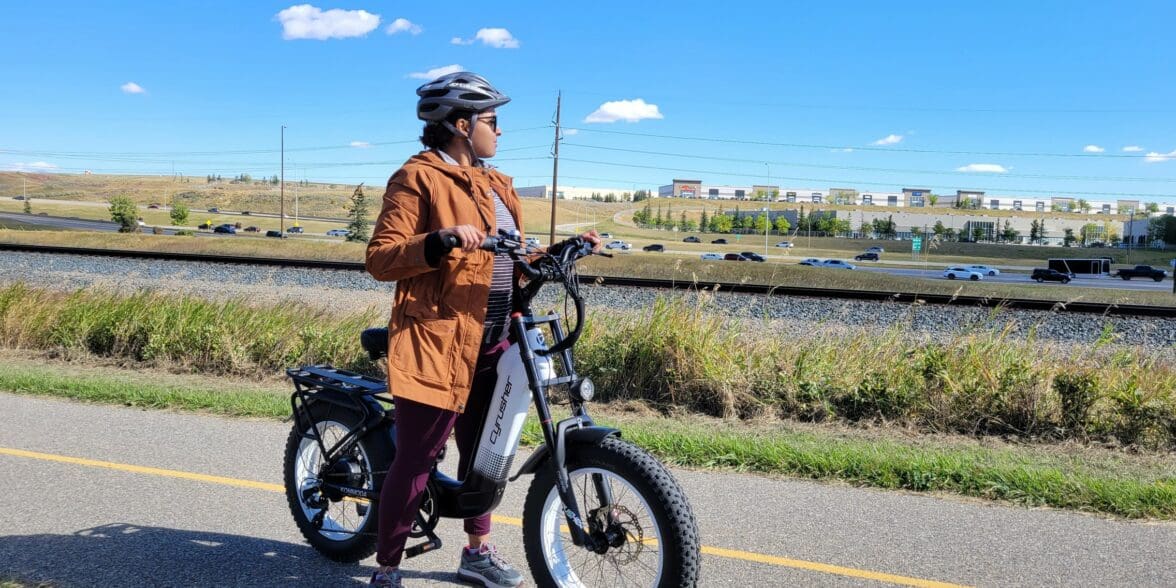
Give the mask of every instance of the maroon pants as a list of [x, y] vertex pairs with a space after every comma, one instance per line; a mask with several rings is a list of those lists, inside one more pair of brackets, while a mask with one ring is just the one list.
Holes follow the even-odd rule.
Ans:
[[[419, 507], [433, 464], [453, 431], [459, 452], [458, 475], [464, 478], [473, 460], [480, 427], [486, 413], [486, 407], [496, 382], [496, 367], [503, 350], [498, 347], [480, 354], [465, 411], [461, 414], [400, 398], [396, 398], [396, 455], [386, 477], [380, 494], [377, 545], [377, 563], [387, 566], [398, 566], [412, 525]], [[488, 535], [491, 527], [491, 514], [464, 520], [465, 533], [475, 535]]]

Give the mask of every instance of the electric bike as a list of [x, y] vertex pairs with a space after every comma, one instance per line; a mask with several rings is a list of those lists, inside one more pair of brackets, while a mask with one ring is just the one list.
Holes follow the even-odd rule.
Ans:
[[[487, 238], [481, 249], [509, 255], [527, 282], [515, 289], [517, 311], [510, 318], [509, 347], [498, 360], [496, 385], [481, 430], [472, 465], [462, 481], [453, 479], [433, 467], [409, 537], [425, 541], [406, 547], [405, 557], [414, 557], [441, 547], [435, 529], [440, 518], [468, 518], [490, 512], [500, 503], [506, 484], [524, 475], [533, 475], [523, 509], [524, 549], [532, 576], [539, 586], [695, 586], [700, 572], [700, 544], [694, 514], [681, 488], [668, 470], [649, 453], [623, 439], [619, 430], [594, 424], [585, 406], [596, 393], [590, 378], [576, 374], [572, 351], [584, 328], [584, 302], [576, 281], [575, 262], [593, 252], [591, 244], [575, 237], [546, 252], [525, 245], [516, 233]], [[396, 404], [383, 379], [319, 364], [286, 370], [296, 389], [290, 398], [294, 424], [287, 442], [284, 467], [286, 495], [293, 516], [303, 536], [317, 551], [334, 560], [353, 563], [375, 552], [379, 492], [395, 455]], [[547, 282], [561, 283], [575, 309], [575, 327], [565, 335], [560, 314], [533, 315], [530, 302]], [[511, 477], [510, 472], [529, 407], [533, 401], [544, 440]], [[373, 360], [387, 355], [388, 329], [367, 329], [360, 341]], [[566, 398], [572, 414], [553, 423], [550, 405]]]

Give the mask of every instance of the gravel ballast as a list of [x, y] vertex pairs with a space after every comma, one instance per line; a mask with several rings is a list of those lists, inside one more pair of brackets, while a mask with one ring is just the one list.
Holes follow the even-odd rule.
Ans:
[[[395, 285], [376, 281], [364, 272], [242, 265], [0, 251], [0, 284], [23, 282], [34, 287], [68, 291], [86, 288], [103, 288], [125, 293], [147, 290], [217, 299], [240, 299], [251, 304], [272, 305], [293, 302], [324, 309], [348, 313], [370, 309], [386, 317]], [[1095, 343], [1110, 329], [1117, 344], [1149, 347], [1156, 350], [1176, 351], [1176, 319], [1123, 317], [941, 305], [931, 305], [705, 292], [684, 294], [684, 302], [693, 303], [703, 295], [713, 312], [763, 327], [766, 332], [792, 332], [859, 327], [875, 329], [900, 324], [921, 335], [949, 335], [977, 328], [1007, 328], [1011, 336], [1028, 336], [1031, 331], [1037, 340], [1077, 344]], [[641, 288], [581, 285], [590, 309], [634, 310], [650, 308], [657, 297], [666, 291]], [[562, 290], [557, 286], [548, 286], [535, 308], [562, 307]]]

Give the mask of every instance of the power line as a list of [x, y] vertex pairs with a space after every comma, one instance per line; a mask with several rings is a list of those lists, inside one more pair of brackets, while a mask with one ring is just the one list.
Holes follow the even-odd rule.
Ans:
[[[662, 156], [753, 164], [762, 164], [767, 163], [773, 165], [841, 170], [870, 171], [889, 173], [900, 173], [942, 175], [955, 175], [976, 177], [975, 173], [952, 171], [938, 171], [834, 165], [804, 163], [780, 161], [769, 161], [663, 152], [589, 145], [574, 143], [565, 143], [565, 146], [592, 149]], [[1176, 184], [1176, 179], [1103, 176], [1078, 176], [1031, 174], [1014, 174], [1002, 173], [994, 177], [1096, 181], [1172, 182]]]
[[[724, 176], [746, 177], [762, 179], [764, 174], [754, 174], [724, 171], [687, 169], [611, 162], [563, 158], [565, 161], [639, 169], [687, 173], [700, 175], [704, 174]], [[1126, 196], [1147, 197], [1161, 199], [1170, 199], [1172, 195], [1159, 194], [1118, 192], [1114, 193], [1065, 190], [1040, 190], [1013, 188], [1001, 188], [1000, 191], [1030, 193], [1087, 195], [1117, 197]], [[813, 178], [780, 176], [773, 174], [772, 179], [831, 184], [847, 183], [846, 179]], [[926, 185], [922, 186], [932, 189], [955, 190], [958, 186]], [[876, 182], [866, 182], [852, 181], [856, 184], [893, 187], [893, 184], [887, 184]]]
[[[862, 147], [854, 146], [853, 150], [862, 151], [895, 152], [937, 154], [1003, 156], [1081, 158], [1114, 158], [1135, 159], [1146, 158], [1148, 155], [1138, 155], [1103, 153], [1058, 153], [1036, 152], [1010, 152], [943, 150], [922, 149], [891, 147]], [[832, 145], [789, 143], [704, 137], [683, 136], [583, 128], [567, 127], [582, 132], [609, 134], [689, 141], [797, 148], [803, 149], [842, 150], [845, 145]]]

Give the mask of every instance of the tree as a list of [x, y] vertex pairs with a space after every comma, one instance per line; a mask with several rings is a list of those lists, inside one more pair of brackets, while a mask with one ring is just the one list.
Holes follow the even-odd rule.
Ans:
[[1159, 207], [1158, 203], [1154, 202], [1150, 202], [1145, 204], [1145, 210], [1150, 214], [1154, 214], [1159, 212]]
[[1046, 227], [1044, 219], [1042, 219], [1039, 224], [1038, 234], [1038, 238], [1039, 242], [1044, 244], [1046, 241]]
[[1094, 240], [1095, 235], [1097, 235], [1099, 227], [1093, 223], [1088, 223], [1081, 226], [1079, 233], [1081, 242], [1084, 247]]
[[945, 239], [949, 241], [953, 241], [957, 239], [957, 233], [956, 229], [952, 228], [948, 228], [944, 234]]
[[704, 233], [708, 231], [709, 227], [709, 221], [707, 212], [705, 208], [704, 208], [701, 214], [701, 218], [699, 224], [700, 231]]
[[984, 235], [984, 230], [980, 227], [976, 226], [971, 230], [972, 238], [973, 242], [979, 242]]
[[760, 215], [757, 215], [754, 219], [754, 223], [753, 227], [756, 233], [757, 234], [766, 233], [768, 229], [768, 217], [765, 213]]
[[1076, 207], [1084, 213], [1089, 213], [1091, 207], [1087, 200], [1083, 199], [1078, 199], [1075, 204]]
[[1075, 243], [1077, 239], [1074, 234], [1073, 229], [1069, 228], [1064, 228], [1064, 234], [1063, 243], [1064, 247], [1071, 247]]
[[120, 225], [119, 232], [123, 233], [138, 232], [138, 209], [134, 202], [128, 197], [124, 195], [116, 196], [111, 199], [109, 209], [112, 221]]
[[636, 190], [633, 195], [633, 202], [638, 202], [643, 200], [647, 200], [649, 196], [647, 190]]
[[1035, 218], [1031, 223], [1030, 234], [1029, 238], [1031, 243], [1038, 243], [1040, 236], [1040, 226], [1037, 220]]
[[942, 240], [943, 237], [946, 231], [946, 227], [941, 220], [937, 220], [935, 224], [932, 229], [933, 234], [935, 235], [937, 240]]
[[775, 227], [778, 234], [782, 235], [786, 235], [791, 228], [790, 223], [784, 215], [779, 215], [775, 220]]
[[24, 214], [32, 214], [31, 202], [32, 198], [28, 198], [24, 201], [23, 210]]
[[929, 194], [927, 199], [929, 203], [932, 207], [936, 206], [938, 201], [939, 201], [939, 196], [935, 194]]
[[170, 213], [171, 223], [174, 226], [179, 226], [186, 225], [188, 221], [189, 211], [188, 207], [182, 203], [174, 202], [172, 205]]
[[651, 218], [651, 210], [649, 200], [646, 200], [646, 203], [643, 209], [633, 214], [634, 223], [641, 227], [645, 227], [649, 225]]
[[367, 215], [368, 215], [366, 198], [362, 189], [363, 183], [356, 187], [352, 195], [348, 207], [350, 221], [347, 228], [349, 232], [345, 239], [350, 242], [366, 242], [369, 238]]
[[662, 224], [663, 220], [661, 205], [659, 204], [654, 222], [653, 224], [655, 228], [660, 228]]
[[872, 227], [870, 224], [863, 221], [859, 227], [859, 231], [863, 237], [868, 237], [873, 234]]
[[274, 174], [269, 182], [273, 185], [278, 185], [280, 182], [278, 175]]
[[733, 227], [734, 220], [732, 216], [724, 214], [715, 214], [710, 221], [710, 226], [711, 232], [720, 233], [730, 233]]
[[1018, 232], [1012, 229], [1010, 221], [1006, 219], [1003, 225], [1000, 236], [1002, 241], [1007, 242], [1013, 242], [1018, 238], [1019, 234]]

